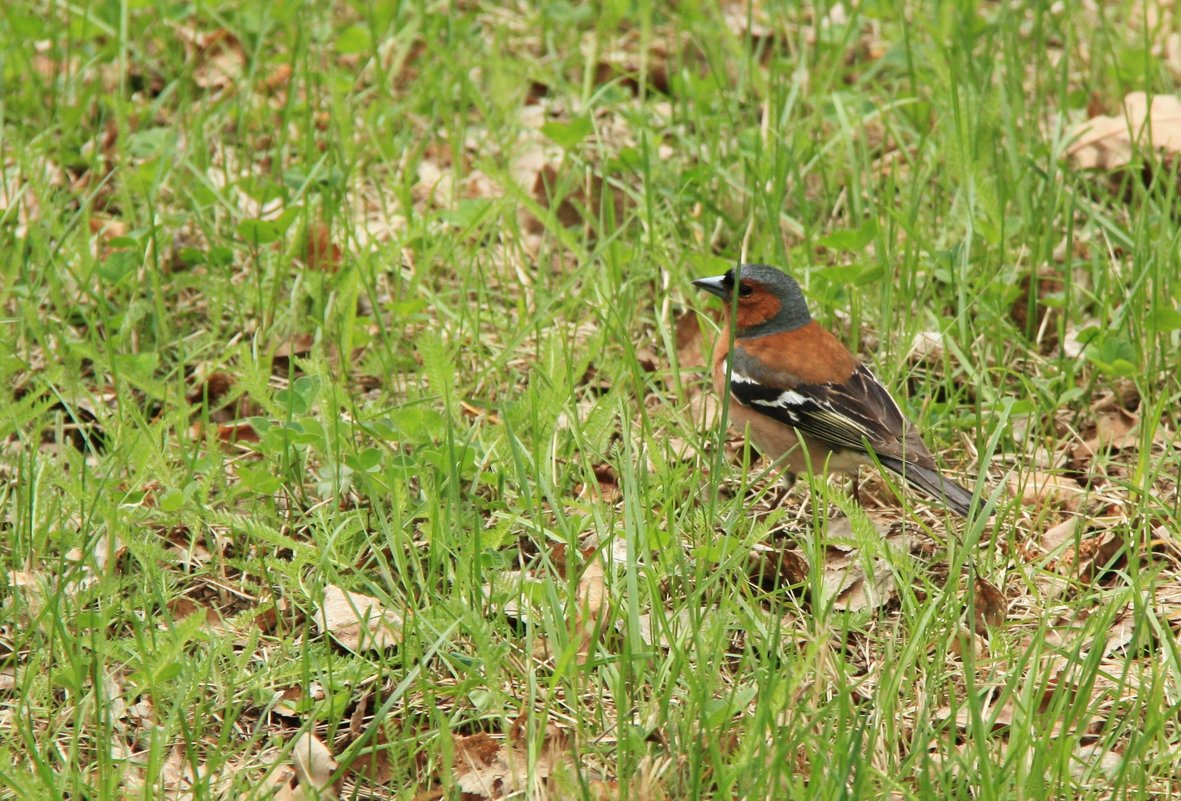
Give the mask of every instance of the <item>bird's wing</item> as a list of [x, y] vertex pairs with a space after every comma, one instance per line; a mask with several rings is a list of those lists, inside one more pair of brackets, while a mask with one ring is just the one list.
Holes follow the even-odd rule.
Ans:
[[867, 442], [875, 452], [922, 464], [933, 460], [889, 393], [867, 367], [861, 364], [845, 382], [819, 384], [795, 383], [790, 388], [747, 375], [736, 367], [730, 376], [730, 392], [737, 401], [748, 407], [819, 441], [838, 448], [864, 450]]

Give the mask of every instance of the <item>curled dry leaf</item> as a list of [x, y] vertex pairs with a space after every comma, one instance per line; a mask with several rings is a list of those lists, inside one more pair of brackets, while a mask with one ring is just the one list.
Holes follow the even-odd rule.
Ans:
[[922, 331], [915, 334], [908, 353], [908, 359], [912, 361], [937, 361], [941, 359], [944, 351], [943, 336], [941, 332], [935, 331]]
[[578, 586], [576, 629], [579, 639], [578, 656], [584, 660], [590, 654], [597, 635], [602, 631], [608, 610], [604, 571], [601, 557], [592, 551], [586, 564]]
[[304, 733], [297, 738], [293, 746], [291, 754], [294, 775], [287, 774], [279, 777], [281, 784], [273, 797], [275, 801], [325, 801], [336, 798], [335, 788], [330, 785], [331, 777], [336, 769], [337, 764], [330, 750], [316, 737], [310, 733]]
[[1004, 594], [992, 584], [981, 578], [977, 577], [974, 582], [973, 589], [974, 595], [972, 600], [975, 620], [975, 631], [982, 636], [986, 635], [990, 629], [1002, 627], [1007, 616], [1008, 601]]
[[196, 85], [205, 89], [221, 90], [233, 86], [244, 72], [247, 62], [245, 50], [239, 39], [226, 29], [218, 29], [208, 32], [201, 32], [187, 26], [177, 26], [176, 30], [193, 65], [193, 80]]
[[569, 760], [564, 738], [554, 726], [547, 727], [544, 741], [535, 762], [530, 766], [527, 745], [519, 728], [514, 725], [514, 735], [507, 740], [499, 741], [484, 733], [454, 738], [455, 768], [456, 784], [466, 797], [499, 799], [528, 792], [530, 779], [544, 784], [558, 767]]
[[597, 500], [610, 504], [614, 504], [622, 499], [622, 493], [615, 470], [608, 463], [597, 463], [592, 468], [595, 479], [593, 484], [586, 483], [578, 485], [576, 493], [579, 498]]
[[747, 559], [747, 573], [753, 583], [769, 590], [803, 584], [808, 578], [809, 566], [806, 557], [798, 550], [785, 547], [777, 547], [763, 543], [755, 543]]
[[[887, 560], [875, 557], [872, 561], [868, 572], [861, 566], [859, 575], [835, 571], [843, 583], [852, 574], [854, 578], [837, 595], [833, 603], [834, 608], [845, 611], [861, 611], [878, 607], [883, 605], [894, 597], [896, 589], [892, 568]], [[827, 588], [831, 574], [826, 564], [825, 583]]]
[[1068, 139], [1073, 140], [1066, 150], [1066, 155], [1076, 167], [1084, 169], [1115, 169], [1128, 165], [1136, 149], [1156, 149], [1172, 154], [1181, 153], [1181, 101], [1169, 95], [1157, 95], [1150, 100], [1145, 92], [1132, 92], [1124, 98], [1124, 114], [1109, 116], [1097, 116], [1073, 127], [1068, 134]]
[[315, 617], [316, 626], [322, 634], [328, 634], [343, 647], [354, 652], [372, 649], [378, 650], [393, 647], [401, 643], [403, 634], [403, 621], [400, 615], [383, 607], [378, 599], [363, 594], [346, 591], [334, 585], [327, 585], [324, 590], [324, 600]]

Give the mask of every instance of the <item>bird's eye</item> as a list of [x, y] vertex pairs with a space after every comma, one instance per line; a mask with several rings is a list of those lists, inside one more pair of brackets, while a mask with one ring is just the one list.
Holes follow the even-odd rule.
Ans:
[[739, 291], [740, 297], [746, 297], [750, 296], [753, 292], [753, 287], [748, 284], [740, 284]]

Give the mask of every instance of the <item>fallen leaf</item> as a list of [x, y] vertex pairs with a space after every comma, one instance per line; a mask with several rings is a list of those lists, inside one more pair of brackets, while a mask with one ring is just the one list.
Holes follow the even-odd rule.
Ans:
[[622, 492], [619, 486], [617, 477], [614, 470], [608, 463], [597, 463], [592, 468], [595, 478], [595, 484], [579, 484], [576, 493], [579, 498], [599, 500], [612, 505], [622, 499]]
[[1076, 463], [1086, 463], [1096, 454], [1108, 448], [1118, 450], [1136, 447], [1139, 443], [1139, 436], [1136, 432], [1139, 421], [1139, 417], [1121, 406], [1117, 406], [1099, 414], [1096, 419], [1093, 434], [1073, 448], [1072, 454]]
[[836, 596], [832, 604], [835, 609], [847, 611], [860, 611], [881, 606], [889, 601], [895, 595], [896, 589], [893, 572], [888, 561], [881, 558], [874, 558], [871, 563], [871, 569], [867, 574], [862, 566], [861, 573]]
[[[1012, 725], [1015, 709], [1014, 694], [1010, 693], [1002, 703], [996, 703], [996, 698], [1003, 693], [1000, 687], [989, 687], [981, 692], [978, 710], [980, 721], [992, 732]], [[933, 717], [936, 721], [954, 721], [957, 728], [963, 731], [969, 731], [973, 728], [976, 717], [967, 699], [959, 703], [957, 710], [953, 718], [950, 705], [945, 705], [934, 712]]]
[[294, 70], [290, 64], [284, 63], [276, 66], [262, 81], [262, 85], [265, 90], [273, 93], [287, 88]]
[[91, 233], [96, 234], [106, 243], [113, 239], [123, 237], [127, 235], [128, 228], [125, 222], [100, 215], [95, 214], [90, 216], [88, 223]]
[[992, 584], [978, 577], [974, 580], [972, 604], [975, 618], [975, 632], [982, 636], [986, 636], [990, 629], [999, 628], [1003, 625], [1007, 617], [1008, 601], [1004, 594]]
[[251, 423], [244, 421], [222, 425], [217, 426], [217, 439], [221, 442], [230, 444], [242, 442], [252, 442], [256, 443], [260, 441], [260, 436]]
[[291, 752], [294, 774], [280, 774], [275, 780], [281, 785], [272, 797], [276, 801], [326, 801], [337, 797], [336, 788], [330, 785], [331, 776], [337, 768], [337, 764], [330, 750], [313, 734], [305, 732], [296, 739]]
[[755, 543], [747, 559], [747, 574], [751, 581], [759, 586], [769, 590], [779, 589], [802, 584], [808, 579], [809, 565], [805, 556], [797, 549], [785, 547], [777, 547], [763, 543]]
[[189, 393], [187, 400], [191, 406], [202, 405], [211, 411], [221, 406], [224, 398], [228, 395], [235, 385], [235, 378], [226, 372], [214, 371], [207, 376]]
[[497, 799], [528, 794], [530, 781], [545, 784], [557, 767], [570, 760], [564, 737], [554, 726], [547, 727], [535, 761], [530, 766], [528, 744], [524, 739], [523, 715], [515, 724], [507, 740], [498, 741], [484, 733], [454, 738], [455, 768], [456, 784], [462, 792], [480, 798]]
[[346, 591], [334, 585], [327, 585], [324, 590], [324, 601], [315, 616], [316, 627], [323, 634], [328, 634], [343, 647], [351, 651], [388, 649], [401, 643], [403, 634], [403, 621], [401, 616], [391, 610], [385, 609], [378, 599], [363, 594]]
[[293, 357], [304, 357], [310, 354], [315, 341], [314, 335], [306, 333], [292, 335], [282, 340], [276, 348], [273, 355], [276, 361]]
[[1080, 517], [1070, 517], [1046, 530], [1041, 536], [1038, 546], [1042, 553], [1048, 556], [1053, 556], [1066, 545], [1077, 542], [1079, 533], [1085, 529], [1085, 519]]
[[577, 607], [576, 628], [579, 639], [578, 656], [584, 660], [591, 652], [597, 634], [601, 632], [606, 619], [607, 609], [607, 594], [602, 559], [593, 551], [585, 555], [589, 557], [579, 581], [577, 596]]
[[915, 334], [912, 340], [908, 355], [908, 361], [939, 361], [942, 357], [944, 351], [943, 334], [937, 331], [922, 331]]
[[1136, 150], [1156, 149], [1175, 154], [1181, 152], [1181, 101], [1170, 95], [1156, 95], [1150, 100], [1145, 92], [1137, 91], [1125, 96], [1123, 114], [1108, 116], [1096, 116], [1071, 128], [1067, 135], [1068, 140], [1073, 140], [1065, 152], [1069, 160], [1080, 169], [1114, 169], [1125, 166], [1130, 162]]
[[343, 252], [339, 245], [333, 239], [331, 230], [326, 222], [319, 221], [309, 225], [306, 231], [303, 252], [303, 259], [305, 266], [309, 269], [324, 272], [335, 272], [340, 268]]
[[668, 40], [672, 36], [650, 39], [644, 52], [638, 28], [622, 32], [619, 39], [604, 46], [601, 35], [591, 31], [582, 38], [581, 49], [585, 59], [597, 58], [594, 75], [595, 86], [600, 86], [612, 82], [618, 82], [636, 94], [640, 92], [640, 78], [645, 75], [647, 86], [661, 93], [669, 93]]
[[1124, 649], [1134, 641], [1137, 621], [1132, 604], [1127, 604], [1117, 615], [1108, 628], [1101, 633], [1103, 640], [1102, 651], [1105, 656], [1109, 656], [1115, 652]]
[[1072, 778], [1079, 783], [1094, 783], [1107, 787], [1112, 779], [1116, 777], [1123, 764], [1123, 756], [1100, 743], [1077, 746], [1072, 758], [1069, 767]]
[[[675, 323], [677, 363], [681, 370], [690, 370], [705, 367], [704, 346], [704, 335], [698, 319], [698, 312], [691, 310], [680, 314]], [[715, 308], [706, 313], [716, 320], [718, 312]]]
[[192, 67], [193, 82], [203, 89], [222, 90], [234, 85], [244, 72], [247, 62], [245, 50], [239, 39], [232, 33], [224, 28], [202, 33], [188, 26], [176, 26], [176, 32], [183, 43]]

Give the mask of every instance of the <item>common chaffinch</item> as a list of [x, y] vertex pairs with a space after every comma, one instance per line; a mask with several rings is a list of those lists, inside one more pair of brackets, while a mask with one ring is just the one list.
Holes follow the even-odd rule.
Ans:
[[[726, 303], [724, 314], [734, 336], [720, 336], [713, 357], [713, 379], [719, 395], [729, 394], [729, 419], [734, 426], [744, 431], [761, 453], [783, 464], [790, 473], [827, 470], [856, 474], [859, 466], [873, 464], [870, 451], [879, 464], [966, 517], [974, 497], [967, 489], [943, 477], [916, 429], [906, 419], [886, 388], [839, 340], [813, 320], [797, 282], [779, 268], [748, 263], [722, 275], [693, 281], [694, 285], [721, 298]], [[799, 446], [800, 436], [807, 448], [807, 457]]]

